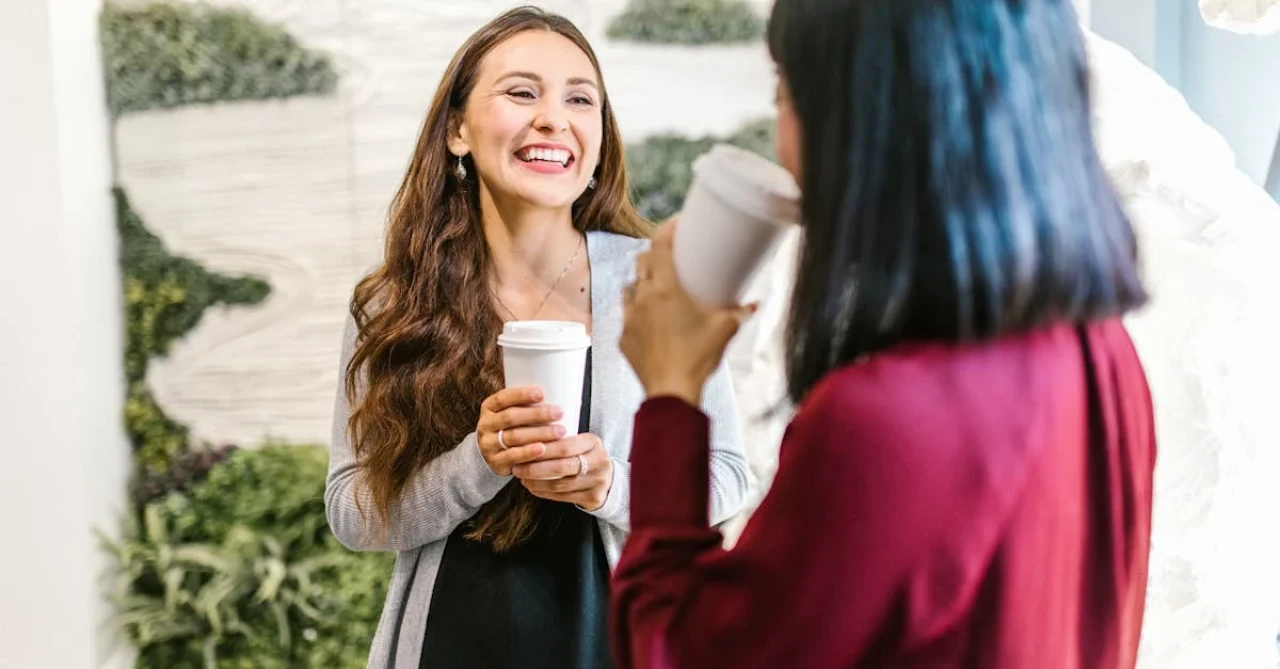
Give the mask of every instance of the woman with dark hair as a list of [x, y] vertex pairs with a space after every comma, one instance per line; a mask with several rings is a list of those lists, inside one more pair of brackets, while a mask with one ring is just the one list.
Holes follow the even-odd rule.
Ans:
[[1120, 316], [1144, 304], [1132, 231], [1092, 146], [1084, 48], [1071, 0], [778, 0], [770, 22], [769, 44], [779, 70], [778, 155], [802, 186], [804, 239], [787, 331], [789, 397], [799, 407], [782, 444], [775, 483], [731, 551], [707, 525], [708, 421], [695, 406], [746, 310], [711, 311], [695, 304], [678, 284], [672, 265], [670, 224], [637, 261], [637, 281], [628, 291], [622, 347], [650, 397], [637, 414], [632, 459], [632, 532], [614, 581], [613, 632], [618, 660], [626, 667], [928, 667], [1109, 669], [1134, 666], [1145, 593], [1155, 449], [1148, 384]]
[[[629, 203], [620, 136], [594, 52], [577, 28], [561, 16], [519, 7], [483, 26], [461, 47], [444, 74], [389, 215], [384, 262], [355, 288], [342, 359], [344, 389], [338, 395], [326, 496], [327, 517], [336, 537], [351, 549], [397, 551], [395, 568], [369, 660], [369, 667], [596, 669], [610, 665], [605, 623], [609, 575], [629, 526], [631, 419], [644, 395], [617, 346], [622, 327], [622, 292], [648, 228]], [[592, 333], [578, 435], [566, 436], [557, 407], [540, 405], [539, 388], [504, 388], [497, 338], [506, 320], [579, 321]], [[716, 421], [711, 519], [722, 522], [739, 510], [746, 496], [747, 471], [729, 378], [721, 371], [710, 384], [705, 405]]]

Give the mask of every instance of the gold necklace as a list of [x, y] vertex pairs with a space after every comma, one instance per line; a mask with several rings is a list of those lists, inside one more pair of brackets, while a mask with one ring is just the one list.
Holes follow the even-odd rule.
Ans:
[[579, 243], [571, 256], [556, 279], [552, 284], [529, 319], [520, 319], [515, 313], [502, 299], [495, 290], [492, 294], [507, 313], [516, 321], [523, 320], [533, 320], [540, 314], [546, 303], [554, 292], [576, 260], [579, 255], [584, 244], [584, 237], [579, 235]]

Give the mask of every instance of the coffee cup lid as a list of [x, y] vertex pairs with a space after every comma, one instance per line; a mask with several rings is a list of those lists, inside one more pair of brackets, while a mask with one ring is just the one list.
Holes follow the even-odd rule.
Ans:
[[591, 347], [591, 340], [583, 324], [570, 321], [512, 321], [505, 324], [503, 332], [498, 339], [498, 345], [506, 347], [540, 350], [567, 350]]
[[745, 213], [763, 215], [766, 219], [780, 223], [796, 223], [800, 216], [800, 191], [792, 176], [782, 167], [760, 155], [729, 144], [716, 144], [706, 153], [694, 160], [693, 168], [697, 178], [732, 205], [741, 207]]

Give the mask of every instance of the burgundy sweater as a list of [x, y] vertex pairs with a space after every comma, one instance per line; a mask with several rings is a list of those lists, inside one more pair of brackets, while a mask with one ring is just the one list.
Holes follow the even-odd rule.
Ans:
[[775, 482], [734, 549], [725, 551], [720, 534], [708, 525], [708, 420], [698, 409], [674, 398], [647, 401], [636, 417], [632, 456], [632, 532], [613, 581], [612, 636], [619, 667], [655, 669], [908, 667], [998, 669], [1106, 669], [1134, 667], [1146, 586], [1155, 450], [1152, 411], [1145, 375], [1126, 331], [1117, 319], [1080, 328], [1058, 327], [973, 346], [920, 345], [900, 348], [828, 374], [803, 403], [784, 436]]

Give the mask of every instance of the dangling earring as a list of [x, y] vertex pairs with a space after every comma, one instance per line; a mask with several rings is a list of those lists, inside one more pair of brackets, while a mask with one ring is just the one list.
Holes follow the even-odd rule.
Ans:
[[587, 184], [587, 189], [594, 189], [597, 184], [596, 178], [593, 175], [589, 180]]
[[463, 162], [463, 156], [457, 156], [457, 162], [454, 171], [455, 176], [460, 180], [465, 181], [467, 174], [467, 170]]

